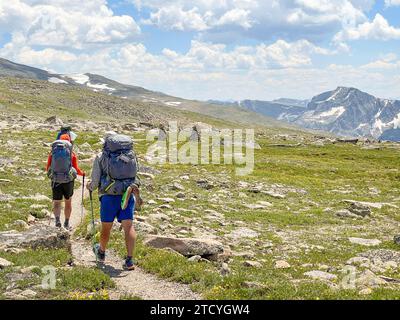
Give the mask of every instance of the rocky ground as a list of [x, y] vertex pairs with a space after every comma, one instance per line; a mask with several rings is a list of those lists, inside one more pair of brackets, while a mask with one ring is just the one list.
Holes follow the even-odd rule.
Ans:
[[[268, 129], [257, 132], [256, 163], [254, 173], [245, 177], [235, 176], [235, 165], [152, 165], [145, 153], [150, 143], [145, 140], [145, 132], [153, 125], [146, 123], [125, 123], [116, 125], [112, 122], [72, 119], [71, 123], [79, 134], [76, 150], [85, 169], [89, 171], [92, 158], [101, 149], [100, 138], [105, 131], [114, 130], [132, 135], [142, 168], [144, 209], [136, 215], [135, 225], [139, 235], [137, 260], [141, 270], [121, 280], [115, 276], [124, 252], [123, 235], [116, 224], [111, 244], [114, 254], [108, 263], [115, 271], [96, 269], [90, 259], [90, 239], [99, 235], [92, 233], [88, 216], [72, 235], [51, 228], [51, 211], [50, 189], [43, 170], [50, 143], [63, 120], [56, 117], [23, 116], [18, 113], [0, 112], [0, 207], [0, 297], [8, 299], [57, 298], [145, 298], [164, 298], [156, 289], [153, 296], [141, 287], [148, 285], [168, 293], [167, 298], [248, 299], [391, 299], [400, 297], [400, 247], [392, 239], [400, 233], [399, 206], [399, 145], [372, 141], [339, 141], [335, 138], [297, 132], [283, 132]], [[55, 290], [43, 290], [40, 285], [43, 275], [43, 266], [57, 266], [57, 286]], [[140, 286], [129, 286], [141, 278]], [[81, 220], [79, 209], [73, 213]], [[99, 205], [95, 200], [95, 212]]]

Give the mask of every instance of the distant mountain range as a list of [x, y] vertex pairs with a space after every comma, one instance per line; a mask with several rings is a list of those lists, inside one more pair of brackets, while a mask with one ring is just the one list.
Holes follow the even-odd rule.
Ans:
[[247, 100], [235, 102], [219, 102], [220, 105], [236, 105], [276, 119], [286, 121], [307, 128], [327, 131], [342, 136], [353, 136], [368, 137], [385, 140], [400, 141], [400, 100], [380, 99], [354, 88], [342, 87], [335, 89], [316, 96], [310, 101], [287, 99], [282, 99], [271, 101], [267, 101]]
[[[7, 76], [43, 80], [58, 84], [66, 84], [86, 87], [91, 90], [128, 99], [134, 99], [143, 102], [162, 104], [172, 107], [205, 114], [224, 119], [230, 114], [229, 118], [245, 119], [248, 123], [252, 122], [257, 123], [270, 121], [266, 118], [257, 119], [253, 114], [260, 114], [266, 117], [307, 128], [327, 131], [342, 136], [356, 136], [371, 137], [384, 140], [400, 141], [400, 100], [380, 99], [354, 88], [340, 87], [334, 90], [317, 95], [310, 100], [280, 99], [272, 101], [247, 100], [239, 101], [220, 101], [210, 100], [206, 102], [192, 101], [174, 97], [158, 92], [152, 91], [136, 86], [122, 84], [99, 75], [89, 73], [83, 74], [55, 74], [39, 69], [19, 64], [0, 58], [0, 76]], [[222, 109], [222, 106], [229, 109]]]

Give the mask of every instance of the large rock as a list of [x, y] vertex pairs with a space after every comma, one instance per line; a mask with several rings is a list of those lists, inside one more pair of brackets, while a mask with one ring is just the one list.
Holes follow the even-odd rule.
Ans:
[[148, 236], [144, 242], [147, 245], [152, 247], [161, 249], [165, 248], [169, 248], [185, 256], [189, 257], [198, 255], [206, 258], [220, 254], [224, 251], [222, 243], [212, 240], [206, 240], [190, 238], [176, 238], [161, 236]]
[[4, 232], [0, 232], [0, 246], [3, 248], [30, 248], [34, 249], [41, 248], [70, 248], [70, 238], [69, 234], [66, 230], [60, 229], [54, 227], [41, 224], [33, 226], [27, 230], [20, 233], [13, 231]]

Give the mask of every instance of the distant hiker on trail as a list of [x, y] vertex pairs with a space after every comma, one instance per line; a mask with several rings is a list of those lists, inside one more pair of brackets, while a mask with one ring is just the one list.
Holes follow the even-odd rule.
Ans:
[[57, 135], [56, 140], [60, 140], [61, 136], [65, 134], [68, 134], [70, 138], [70, 142], [72, 143], [76, 140], [77, 136], [72, 130], [72, 127], [69, 125], [63, 125], [60, 129], [60, 130]]
[[48, 176], [52, 182], [53, 211], [55, 218], [55, 226], [61, 228], [61, 224], [60, 217], [63, 198], [65, 199], [64, 216], [65, 214], [64, 228], [70, 229], [69, 223], [72, 211], [72, 198], [74, 191], [74, 182], [78, 175], [83, 176], [86, 174], [78, 167], [78, 159], [76, 155], [72, 150], [72, 146], [70, 137], [68, 134], [64, 134], [52, 144], [52, 150], [48, 157], [46, 169]]
[[136, 233], [133, 225], [135, 206], [139, 207], [141, 203], [139, 192], [140, 183], [137, 176], [138, 168], [138, 162], [133, 147], [133, 142], [131, 138], [127, 136], [110, 132], [105, 135], [103, 150], [96, 158], [93, 165], [91, 181], [88, 182], [87, 187], [91, 193], [97, 189], [99, 190], [101, 225], [100, 243], [94, 245], [93, 249], [97, 260], [104, 263], [106, 250], [114, 220], [117, 219], [122, 225], [125, 235], [125, 239], [127, 254], [123, 268], [129, 270], [134, 270], [135, 266], [133, 256], [136, 240]]

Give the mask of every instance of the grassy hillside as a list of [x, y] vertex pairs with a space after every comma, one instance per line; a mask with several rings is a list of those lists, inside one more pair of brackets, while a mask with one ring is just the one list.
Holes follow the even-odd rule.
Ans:
[[[144, 179], [143, 194], [146, 204], [138, 217], [155, 227], [161, 235], [215, 239], [224, 244], [227, 254], [226, 261], [208, 261], [192, 262], [184, 257], [166, 250], [157, 250], [143, 245], [143, 237], [139, 238], [137, 261], [142, 268], [163, 278], [189, 284], [208, 299], [399, 299], [400, 288], [396, 281], [400, 278], [400, 257], [386, 259], [388, 250], [400, 254], [399, 247], [393, 244], [393, 237], [400, 232], [399, 199], [400, 183], [399, 144], [349, 144], [333, 143], [308, 133], [282, 128], [259, 128], [257, 137], [262, 150], [255, 150], [255, 171], [246, 177], [235, 176], [235, 165], [153, 165], [146, 162], [145, 157], [149, 145], [143, 132], [125, 132], [137, 139], [136, 149], [142, 165], [153, 169], [154, 179]], [[42, 209], [50, 210], [50, 201], [20, 198], [38, 193], [49, 197], [50, 189], [42, 168], [49, 148], [44, 144], [52, 141], [55, 133], [39, 126], [35, 130], [26, 126], [22, 128], [15, 125], [27, 114], [33, 118], [25, 121], [40, 124], [48, 116], [59, 112], [61, 118], [84, 122], [109, 120], [112, 129], [116, 113], [112, 109], [124, 106], [137, 110], [128, 113], [124, 121], [146, 119], [157, 121], [163, 117], [209, 122], [216, 126], [237, 125], [201, 115], [168, 109], [163, 110], [81, 90], [30, 81], [0, 80], [0, 124], [7, 123], [1, 130], [0, 173], [3, 180], [0, 184], [0, 231], [18, 228], [17, 220], [28, 221], [29, 214], [35, 214], [43, 220]], [[109, 278], [99, 270], [77, 267], [68, 268], [69, 252], [49, 250], [44, 252], [7, 253], [0, 251], [0, 257], [14, 262], [16, 266], [0, 270], [0, 296], [6, 292], [10, 276], [16, 269], [49, 264], [59, 267], [60, 281], [56, 291], [46, 292], [36, 289], [40, 298], [80, 298], [91, 294], [98, 298], [106, 298], [113, 285]], [[94, 131], [78, 131], [77, 148], [87, 142], [91, 151], [81, 151], [81, 159], [87, 159], [100, 150], [99, 139], [104, 131], [103, 127]], [[349, 199], [377, 204], [368, 217], [339, 214], [350, 207], [345, 201]], [[115, 229], [111, 246], [123, 256], [124, 252], [123, 235]], [[349, 265], [355, 268], [355, 283], [350, 289], [343, 286]], [[31, 288], [38, 284], [39, 277], [18, 283], [21, 289]], [[370, 247], [355, 243], [352, 238], [378, 240]], [[321, 273], [330, 279], [315, 279], [306, 274], [312, 271]], [[78, 231], [78, 235], [85, 236], [88, 219]], [[173, 183], [183, 186], [180, 196]], [[23, 151], [22, 145], [29, 145], [29, 154]], [[162, 199], [167, 197], [175, 200], [168, 204]], [[364, 256], [364, 260], [360, 259], [348, 259]], [[3, 200], [12, 195], [13, 200]], [[33, 268], [35, 274], [41, 271]]]

